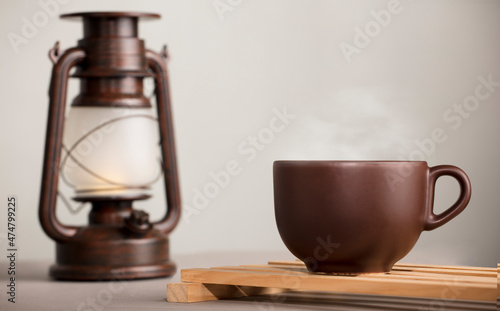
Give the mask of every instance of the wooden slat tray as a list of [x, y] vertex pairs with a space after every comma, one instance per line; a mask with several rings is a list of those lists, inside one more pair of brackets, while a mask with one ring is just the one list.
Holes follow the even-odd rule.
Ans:
[[216, 267], [208, 269], [185, 269], [181, 271], [181, 283], [167, 284], [167, 302], [194, 302], [233, 298], [257, 295], [278, 293], [288, 291], [305, 291], [399, 296], [406, 297], [418, 297], [434, 299], [466, 300], [473, 301], [492, 302], [496, 300], [500, 293], [498, 274], [500, 264], [495, 268], [409, 264], [400, 263], [395, 265], [390, 273], [377, 273], [352, 276], [333, 275], [308, 272], [304, 264], [299, 261], [272, 261], [265, 265], [249, 265]]

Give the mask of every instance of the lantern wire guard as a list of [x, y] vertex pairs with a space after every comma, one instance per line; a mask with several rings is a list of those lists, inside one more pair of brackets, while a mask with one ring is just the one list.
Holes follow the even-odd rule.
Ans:
[[[153, 122], [157, 122], [158, 118], [145, 115], [133, 115], [129, 116], [123, 116], [112, 119], [98, 125], [83, 135], [68, 148], [63, 142], [62, 149], [65, 153], [64, 157], [62, 158], [59, 170], [61, 179], [69, 188], [76, 190], [76, 185], [69, 181], [65, 174], [64, 169], [68, 159], [72, 159], [75, 163], [78, 166], [88, 174], [112, 186], [118, 186], [122, 189], [147, 189], [152, 185], [159, 181], [163, 174], [163, 166], [161, 162], [161, 158], [158, 159], [159, 165], [159, 169], [158, 173], [154, 179], [148, 182], [134, 185], [112, 180], [96, 172], [82, 163], [72, 155], [72, 153], [80, 143], [86, 139], [95, 132], [104, 127], [123, 120], [134, 118], [145, 118], [150, 120]], [[90, 202], [86, 201], [82, 201], [76, 209], [73, 209], [71, 203], [62, 192], [58, 191], [58, 195], [61, 200], [67, 209], [72, 214], [77, 214]], [[89, 189], [85, 190], [80, 190], [79, 192], [84, 198], [86, 192], [92, 192], [97, 191], [94, 189]], [[156, 88], [155, 87], [148, 99], [152, 101], [156, 93]], [[82, 200], [78, 198], [74, 198], [77, 200]], [[101, 190], [108, 190], [106, 189], [98, 189]], [[157, 143], [160, 145], [161, 141]], [[59, 42], [55, 45], [58, 46]]]

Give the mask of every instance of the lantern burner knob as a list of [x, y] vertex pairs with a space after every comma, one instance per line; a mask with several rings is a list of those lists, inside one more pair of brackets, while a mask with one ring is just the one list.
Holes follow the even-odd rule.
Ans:
[[149, 214], [143, 211], [139, 210], [134, 210], [131, 214], [125, 221], [125, 228], [130, 231], [136, 234], [143, 235], [147, 233], [151, 230], [152, 226], [152, 225], [149, 221]]

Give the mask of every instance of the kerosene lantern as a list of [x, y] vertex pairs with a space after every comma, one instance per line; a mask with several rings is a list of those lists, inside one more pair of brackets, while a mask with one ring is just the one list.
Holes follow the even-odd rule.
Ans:
[[[160, 54], [145, 49], [143, 40], [138, 38], [138, 19], [160, 18], [157, 14], [130, 12], [87, 12], [61, 15], [62, 18], [83, 18], [84, 36], [75, 47], [60, 53], [58, 43], [48, 54], [54, 64], [49, 93], [50, 99], [39, 212], [41, 224], [46, 234], [56, 242], [57, 261], [50, 269], [50, 275], [56, 279], [75, 280], [106, 280], [118, 278], [129, 279], [171, 276], [177, 269], [169, 257], [169, 242], [168, 235], [176, 225], [180, 216], [180, 199], [166, 63], [166, 49]], [[89, 202], [92, 206], [88, 218], [88, 225], [80, 227], [63, 225], [56, 217], [56, 205], [60, 175], [75, 190], [74, 201]], [[149, 199], [148, 188], [163, 173], [167, 204], [164, 217], [156, 222], [151, 222], [147, 213], [133, 208], [132, 201]], [[80, 80], [80, 93], [72, 102], [68, 116], [65, 116], [67, 87], [70, 75]], [[143, 89], [143, 78], [154, 77], [156, 100], [156, 114]]]

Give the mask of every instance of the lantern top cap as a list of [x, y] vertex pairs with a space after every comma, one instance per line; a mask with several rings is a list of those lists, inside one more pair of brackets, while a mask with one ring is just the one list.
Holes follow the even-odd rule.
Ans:
[[84, 33], [84, 39], [93, 38], [106, 38], [108, 39], [112, 37], [134, 38], [138, 38], [138, 24], [139, 20], [148, 20], [160, 18], [160, 14], [140, 12], [123, 12], [103, 11], [101, 12], [80, 12], [61, 15], [61, 18], [69, 18], [83, 21]]
[[140, 18], [144, 20], [158, 19], [162, 16], [156, 13], [136, 12], [122, 12], [104, 11], [98, 12], [80, 12], [74, 13], [64, 14], [59, 17], [69, 19], [75, 19], [80, 17], [87, 18], [110, 18], [131, 17]]

